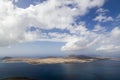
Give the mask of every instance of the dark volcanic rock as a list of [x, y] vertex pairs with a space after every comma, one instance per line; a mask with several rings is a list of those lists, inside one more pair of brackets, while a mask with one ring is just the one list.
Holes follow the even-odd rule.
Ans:
[[12, 57], [4, 57], [0, 60], [10, 59], [14, 57]]
[[32, 79], [25, 77], [12, 77], [3, 79], [1, 80], [34, 80], [36, 79]]
[[93, 57], [82, 55], [69, 55], [69, 58], [73, 58], [82, 59], [95, 59], [95, 57]]

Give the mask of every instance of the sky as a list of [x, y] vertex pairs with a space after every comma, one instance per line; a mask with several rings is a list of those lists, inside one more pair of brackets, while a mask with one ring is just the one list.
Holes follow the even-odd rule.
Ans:
[[120, 0], [0, 0], [0, 56], [38, 56], [36, 57], [43, 56], [62, 56], [72, 54], [78, 54], [82, 55], [86, 54], [90, 55], [109, 56], [120, 56], [120, 5], [119, 7]]

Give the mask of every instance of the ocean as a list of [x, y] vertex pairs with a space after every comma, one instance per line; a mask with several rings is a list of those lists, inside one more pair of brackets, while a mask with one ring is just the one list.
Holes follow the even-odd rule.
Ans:
[[86, 63], [67, 64], [47, 64], [33, 65], [25, 63], [2, 63], [1, 61], [0, 66], [0, 80], [4, 79], [2, 78], [15, 77], [25, 77], [36, 80], [120, 80], [120, 61], [103, 60], [99, 61], [97, 61]]

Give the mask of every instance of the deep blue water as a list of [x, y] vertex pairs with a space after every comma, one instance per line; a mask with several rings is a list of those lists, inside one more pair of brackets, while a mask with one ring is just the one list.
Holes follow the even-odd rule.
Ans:
[[37, 80], [120, 80], [120, 61], [111, 61], [108, 60], [104, 61], [98, 61], [87, 63], [71, 64], [47, 64], [37, 65], [33, 65], [25, 63], [0, 63], [0, 78], [13, 77], [27, 77]]

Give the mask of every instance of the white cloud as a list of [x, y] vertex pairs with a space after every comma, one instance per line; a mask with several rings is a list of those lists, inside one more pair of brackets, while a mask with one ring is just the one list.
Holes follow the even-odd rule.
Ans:
[[[86, 14], [92, 8], [96, 7], [100, 7], [104, 4], [105, 0], [48, 0], [38, 4], [34, 6], [32, 5], [25, 9], [17, 7], [18, 6], [13, 5], [12, 0], [0, 0], [0, 46], [4, 46], [9, 45], [15, 43], [17, 43], [29, 41], [37, 41], [35, 40], [44, 41], [55, 41], [66, 42], [66, 43], [62, 48], [63, 51], [79, 51], [87, 49], [92, 52], [101, 51], [118, 51], [120, 48], [120, 30], [118, 27], [114, 28], [111, 32], [106, 32], [106, 29], [103, 27], [97, 24], [93, 30], [88, 30], [86, 27], [85, 23], [81, 23], [78, 25], [74, 25], [73, 27], [72, 23], [75, 23], [74, 18], [76, 16], [82, 16]], [[93, 20], [101, 22], [113, 21], [113, 18], [109, 16], [106, 16], [102, 14], [100, 14]], [[56, 29], [63, 30], [68, 30], [68, 32], [42, 32], [41, 29], [46, 30]], [[32, 31], [28, 30], [31, 26], [35, 26], [36, 30]], [[103, 13], [107, 11], [106, 10], [100, 9], [97, 12]], [[68, 7], [71, 5], [73, 7]]]
[[113, 24], [111, 25], [118, 26], [120, 25], [120, 13], [115, 17], [114, 22], [115, 23], [111, 23]]
[[113, 52], [120, 51], [120, 46], [112, 45], [108, 44], [110, 45], [102, 45], [101, 47], [97, 48], [97, 51], [102, 51], [109, 52]]
[[19, 0], [13, 0], [17, 3]]
[[107, 22], [115, 20], [110, 16], [107, 16], [100, 14], [95, 18], [92, 20], [100, 22]]
[[[0, 0], [0, 46], [8, 45], [13, 43], [17, 43], [26, 41], [39, 40], [45, 40], [45, 39], [49, 40], [49, 35], [48, 37], [47, 33], [42, 33], [40, 30], [41, 29], [53, 29], [55, 28], [60, 29], [64, 29], [69, 28], [74, 21], [73, 17], [76, 16], [81, 15], [81, 16], [86, 14], [89, 10], [90, 9], [95, 7], [99, 7], [103, 5], [104, 4], [104, 0], [99, 1], [97, 0], [61, 0], [48, 0], [34, 6], [35, 5], [31, 5], [27, 8], [26, 9], [20, 8], [16, 6], [11, 2], [14, 0]], [[40, 29], [39, 30], [36, 31], [28, 32], [27, 30], [30, 26], [34, 26]], [[73, 8], [71, 8], [67, 5], [73, 5]], [[18, 2], [18, 0], [15, 0], [15, 2]], [[56, 38], [58, 37], [56, 36], [55, 36]]]
[[100, 8], [97, 10], [96, 9], [96, 13], [99, 15], [97, 16], [92, 20], [100, 22], [105, 22], [114, 21], [114, 20], [111, 16], [107, 16], [107, 13], [110, 11], [108, 9]]
[[98, 25], [95, 26], [93, 30], [93, 31], [101, 33], [106, 32], [106, 31], [105, 27], [103, 27], [98, 24]]
[[117, 18], [120, 19], [120, 14], [118, 14]]
[[100, 14], [104, 14], [110, 11], [108, 9], [100, 8], [95, 12], [99, 14], [102, 13]]
[[[103, 27], [97, 24], [93, 30], [88, 30], [86, 27], [85, 23], [81, 23], [78, 25], [74, 25], [74, 26], [71, 24], [75, 22], [74, 19], [75, 16], [82, 16], [86, 14], [92, 8], [97, 7], [101, 7], [104, 3], [106, 1], [102, 0], [48, 0], [38, 4], [34, 6], [32, 5], [25, 9], [17, 7], [13, 5], [12, 0], [0, 0], [0, 46], [6, 46], [15, 43], [17, 43], [29, 41], [37, 41], [35, 40], [43, 41], [41, 40], [45, 41], [49, 40], [50, 41], [55, 41], [66, 42], [66, 43], [62, 48], [63, 51], [79, 51], [89, 49], [90, 51], [90, 53], [98, 51], [113, 52], [119, 52], [120, 48], [120, 28], [117, 27], [115, 28], [110, 32], [106, 32], [106, 29]], [[113, 19], [112, 17], [101, 14], [107, 11], [103, 9], [99, 9], [97, 12], [101, 13], [93, 20], [101, 22], [113, 21]], [[70, 32], [51, 32], [45, 33], [47, 32], [42, 32], [41, 29], [47, 30], [56, 29], [63, 30], [67, 30]], [[35, 26], [36, 30], [32, 31], [28, 30], [31, 26]], [[67, 6], [69, 5], [72, 5], [72, 7]]]
[[[66, 43], [62, 48], [63, 51], [79, 51], [89, 49], [90, 51], [90, 53], [98, 51], [113, 52], [119, 52], [120, 48], [120, 28], [117, 27], [115, 28], [110, 32], [106, 32], [106, 29], [103, 27], [97, 24], [93, 30], [88, 30], [86, 27], [85, 23], [81, 23], [78, 25], [72, 25], [70, 24], [74, 23], [74, 17], [77, 16], [82, 16], [86, 14], [92, 8], [97, 7], [101, 7], [104, 3], [106, 1], [102, 0], [48, 0], [34, 6], [32, 5], [25, 9], [21, 8], [19, 8], [13, 5], [12, 0], [0, 0], [0, 46], [4, 46], [9, 45], [15, 43], [17, 43], [29, 41], [37, 41], [35, 40], [44, 41], [55, 41], [66, 42]], [[109, 16], [106, 16], [102, 14], [100, 14], [93, 20], [101, 22], [113, 21], [113, 18]], [[70, 32], [50, 32], [46, 33], [41, 31], [41, 29], [48, 30], [55, 29], [53, 28], [63, 30], [67, 30]], [[34, 31], [26, 30], [32, 26], [34, 26], [38, 29]], [[106, 12], [106, 10], [100, 9], [96, 12], [102, 13]], [[72, 5], [72, 8], [68, 7], [68, 5]]]
[[[120, 34], [120, 28], [116, 27], [110, 32], [106, 32], [103, 27], [102, 29], [100, 26], [95, 27], [97, 26], [94, 27], [96, 28], [91, 31], [86, 31], [86, 32], [87, 33], [83, 35], [79, 34], [79, 38], [78, 36], [77, 39], [73, 40], [75, 39], [71, 39], [71, 41], [68, 41], [66, 45], [62, 47], [62, 50], [65, 51], [74, 51], [72, 50], [79, 51], [86, 50], [86, 53], [97, 52], [97, 53], [101, 52], [105, 53], [103, 52], [119, 52], [120, 50], [120, 36], [119, 38]], [[105, 31], [102, 33], [98, 33], [95, 31], [101, 31], [101, 30]], [[87, 34], [88, 32], [90, 33], [88, 34]], [[87, 51], [88, 50], [90, 51]]]

